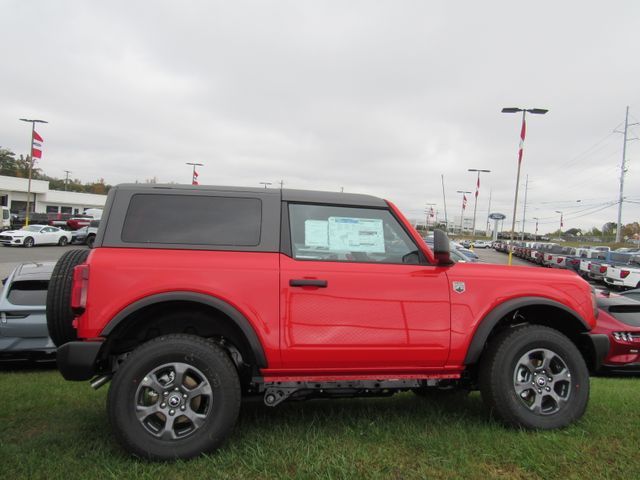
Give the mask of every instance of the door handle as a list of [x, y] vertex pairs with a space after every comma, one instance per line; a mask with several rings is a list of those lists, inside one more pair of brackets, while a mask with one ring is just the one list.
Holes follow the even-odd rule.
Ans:
[[291, 279], [288, 284], [293, 287], [304, 287], [306, 286], [311, 287], [326, 288], [328, 284], [327, 280], [309, 279]]

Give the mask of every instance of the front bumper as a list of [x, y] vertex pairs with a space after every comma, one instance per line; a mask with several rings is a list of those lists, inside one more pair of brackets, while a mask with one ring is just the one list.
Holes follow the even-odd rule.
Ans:
[[102, 341], [76, 341], [69, 342], [59, 347], [57, 351], [57, 366], [62, 375], [66, 380], [79, 381], [88, 380], [94, 376], [96, 369], [96, 361], [104, 342]]

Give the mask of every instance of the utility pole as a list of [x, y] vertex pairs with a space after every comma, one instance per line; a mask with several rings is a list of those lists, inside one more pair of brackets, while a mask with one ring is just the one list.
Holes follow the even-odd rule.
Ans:
[[64, 191], [67, 191], [67, 187], [69, 178], [69, 174], [73, 172], [66, 170], [64, 170], [65, 174], [66, 174], [64, 187]]
[[282, 190], [284, 185], [284, 181], [281, 179], [279, 183], [280, 185], [280, 189]]
[[626, 146], [628, 141], [635, 140], [637, 138], [628, 139], [628, 127], [632, 125], [638, 125], [638, 123], [629, 124], [628, 120], [629, 112], [629, 106], [626, 107], [625, 124], [624, 132], [615, 131], [623, 134], [623, 148], [621, 165], [619, 197], [618, 210], [616, 235], [615, 242], [618, 243], [621, 241], [622, 227], [622, 213], [624, 182], [625, 175], [627, 171], [626, 156]]
[[528, 187], [528, 174], [526, 175], [525, 192], [523, 211], [522, 226], [521, 237], [521, 241], [524, 241], [525, 222], [526, 220], [526, 207], [527, 203]]
[[445, 231], [449, 232], [448, 231], [448, 221], [446, 205], [445, 189], [444, 184], [444, 176], [445, 175], [441, 174], [442, 185], [443, 197], [444, 208], [445, 222], [446, 228], [445, 226]]

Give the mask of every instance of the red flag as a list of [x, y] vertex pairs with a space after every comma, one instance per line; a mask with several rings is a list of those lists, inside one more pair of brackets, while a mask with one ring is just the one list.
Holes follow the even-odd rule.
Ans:
[[563, 226], [563, 214], [561, 214], [560, 225], [561, 229]]
[[42, 146], [43, 140], [41, 136], [34, 130], [33, 132], [32, 153], [32, 158], [36, 158], [40, 159], [42, 156]]
[[477, 182], [477, 188], [475, 194], [476, 200], [479, 194], [480, 182], [479, 176], [478, 175]]
[[462, 205], [463, 211], [466, 207], [467, 203], [467, 199], [466, 195], [463, 194], [463, 207]]
[[523, 150], [526, 132], [526, 125], [525, 118], [523, 117], [520, 140], [519, 151], [518, 160], [519, 164], [521, 163], [523, 154]]
[[192, 185], [199, 185], [198, 180], [197, 182], [198, 174], [195, 170], [193, 172]]

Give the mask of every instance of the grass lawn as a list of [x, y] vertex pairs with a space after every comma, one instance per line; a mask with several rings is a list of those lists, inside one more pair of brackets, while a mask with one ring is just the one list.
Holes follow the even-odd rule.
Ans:
[[285, 404], [270, 409], [258, 401], [250, 400], [243, 404], [240, 420], [230, 441], [216, 454], [191, 461], [161, 464], [148, 463], [127, 456], [112, 439], [105, 412], [106, 387], [94, 392], [86, 383], [65, 382], [55, 370], [22, 371], [0, 371], [0, 463], [3, 477], [8, 479], [97, 478], [177, 479], [360, 478], [401, 479], [445, 478], [484, 479], [488, 478], [531, 479], [638, 478], [640, 467], [640, 407], [640, 378], [597, 378], [592, 380], [592, 394], [587, 414], [578, 424], [562, 431], [530, 432], [507, 429], [490, 419], [476, 393], [465, 399], [437, 401], [417, 397], [409, 393], [378, 399], [320, 400]]

